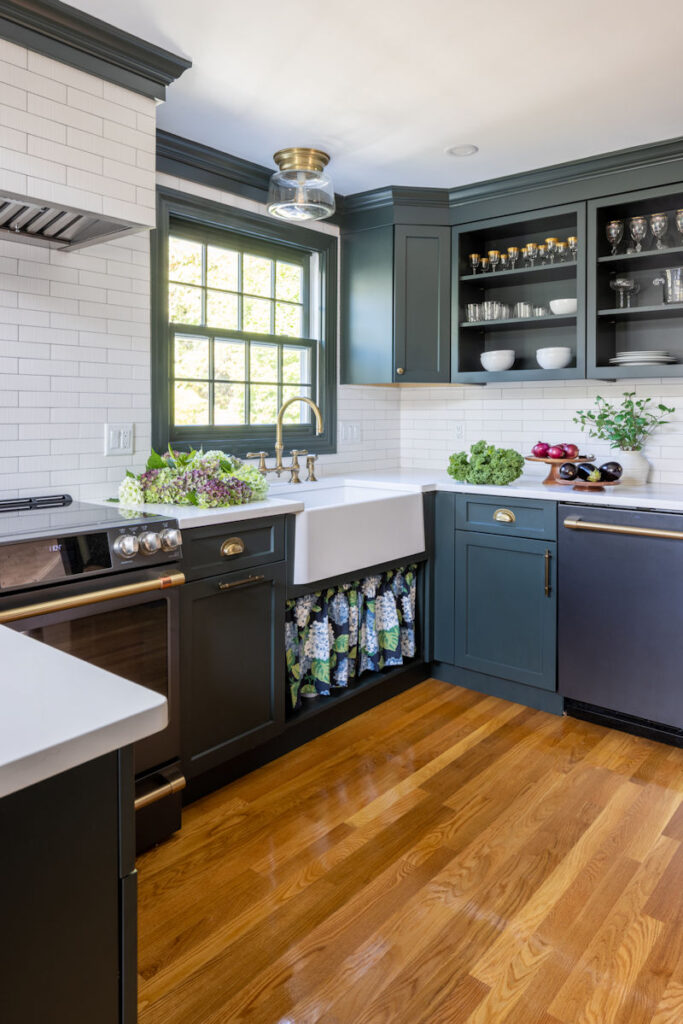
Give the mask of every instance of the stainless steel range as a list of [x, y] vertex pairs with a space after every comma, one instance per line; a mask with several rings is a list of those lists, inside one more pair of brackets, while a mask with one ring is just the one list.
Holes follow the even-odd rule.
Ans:
[[178, 589], [186, 580], [177, 565], [182, 555], [182, 538], [176, 519], [128, 511], [116, 505], [102, 507], [75, 502], [67, 495], [0, 501], [0, 622], [72, 655], [161, 693], [169, 702], [169, 724], [164, 731], [135, 744], [138, 847], [143, 849], [180, 827], [180, 791], [185, 784], [180, 765], [178, 669]]

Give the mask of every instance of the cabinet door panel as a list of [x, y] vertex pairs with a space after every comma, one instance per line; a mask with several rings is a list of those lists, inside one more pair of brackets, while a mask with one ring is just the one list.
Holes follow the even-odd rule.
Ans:
[[260, 567], [253, 575], [263, 578], [238, 586], [251, 574], [237, 573], [187, 585], [183, 590], [184, 601], [182, 635], [183, 744], [185, 767], [191, 777], [258, 745], [278, 733], [284, 721], [284, 597], [285, 569], [282, 565]]
[[[455, 664], [468, 669], [550, 690], [556, 690], [555, 652], [556, 648], [555, 545], [538, 541], [457, 531], [456, 543]], [[548, 556], [549, 594], [546, 594], [546, 552]]]
[[449, 381], [450, 374], [450, 229], [445, 227], [397, 226], [395, 232], [395, 360], [394, 377], [396, 381], [423, 383]]

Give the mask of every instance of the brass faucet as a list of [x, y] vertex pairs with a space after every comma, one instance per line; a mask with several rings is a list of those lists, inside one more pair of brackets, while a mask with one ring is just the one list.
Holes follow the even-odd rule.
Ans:
[[279, 477], [282, 472], [289, 469], [291, 474], [290, 483], [301, 483], [299, 475], [300, 466], [297, 458], [301, 455], [307, 455], [306, 463], [308, 471], [307, 480], [315, 481], [314, 463], [317, 457], [308, 454], [307, 450], [291, 450], [292, 460], [290, 467], [283, 464], [282, 457], [284, 448], [283, 439], [283, 419], [284, 413], [289, 406], [296, 402], [301, 402], [309, 406], [313, 411], [316, 422], [316, 436], [323, 433], [323, 421], [321, 412], [315, 402], [308, 398], [296, 396], [283, 403], [278, 412], [276, 421], [275, 466], [271, 468], [267, 466], [266, 460], [268, 453], [263, 451], [261, 452], [247, 453], [247, 458], [259, 458], [259, 470], [264, 476], [269, 472], [275, 472]]

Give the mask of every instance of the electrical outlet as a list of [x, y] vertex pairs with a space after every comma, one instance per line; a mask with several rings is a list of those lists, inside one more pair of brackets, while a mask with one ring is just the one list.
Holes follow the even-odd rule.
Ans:
[[465, 427], [464, 423], [455, 423], [454, 439], [462, 441], [465, 437]]
[[105, 456], [116, 455], [132, 455], [134, 443], [134, 425], [131, 423], [120, 423], [116, 424], [105, 424], [104, 431], [104, 452]]

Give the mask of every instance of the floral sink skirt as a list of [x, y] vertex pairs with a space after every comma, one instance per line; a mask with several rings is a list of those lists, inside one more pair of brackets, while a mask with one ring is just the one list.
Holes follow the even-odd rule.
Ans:
[[330, 695], [331, 689], [346, 687], [364, 672], [402, 665], [404, 657], [414, 657], [416, 649], [415, 622], [417, 565], [413, 564], [353, 582], [344, 584], [288, 601], [286, 605], [286, 654], [288, 683], [293, 708], [301, 705], [301, 696]]

